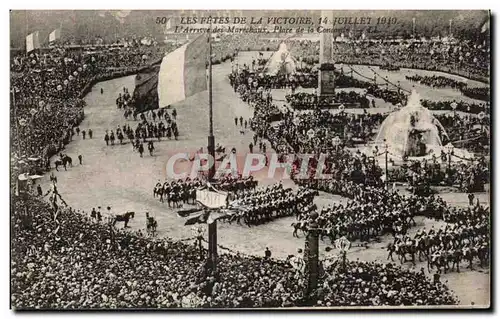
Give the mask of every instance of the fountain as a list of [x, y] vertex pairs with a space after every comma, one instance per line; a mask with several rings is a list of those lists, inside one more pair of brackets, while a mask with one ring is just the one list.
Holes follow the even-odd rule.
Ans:
[[383, 122], [375, 141], [375, 145], [382, 145], [386, 144], [390, 155], [400, 158], [411, 157], [420, 157], [432, 154], [439, 156], [442, 149], [442, 140], [449, 140], [444, 128], [428, 109], [422, 106], [420, 102], [420, 96], [414, 90], [409, 97], [407, 105], [398, 111], [391, 113]]
[[276, 75], [279, 73], [283, 74], [288, 75], [292, 74], [296, 72], [296, 62], [290, 53], [285, 43], [281, 43], [278, 50], [271, 57], [268, 61], [264, 69], [267, 74], [272, 75]]

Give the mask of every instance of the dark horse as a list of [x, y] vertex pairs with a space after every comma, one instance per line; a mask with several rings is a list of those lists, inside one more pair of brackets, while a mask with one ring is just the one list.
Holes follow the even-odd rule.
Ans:
[[68, 165], [68, 163], [71, 168], [72, 166], [72, 158], [69, 156], [65, 154], [63, 155], [61, 155], [61, 160], [63, 163], [63, 165]]
[[135, 213], [133, 212], [126, 212], [125, 214], [121, 215], [116, 215], [113, 222], [113, 225], [114, 227], [117, 222], [124, 222], [124, 228], [126, 228], [128, 227], [128, 223], [130, 219], [134, 218]]
[[69, 164], [71, 168], [72, 166], [72, 158], [66, 155], [63, 155], [61, 154], [59, 159], [55, 161], [55, 167], [58, 172], [58, 167], [62, 165], [65, 169], [66, 171], [67, 169], [67, 165]]
[[55, 163], [55, 169], [58, 171], [59, 166], [62, 166], [60, 165], [64, 166], [64, 169], [67, 170], [67, 168], [65, 164], [62, 160], [57, 160], [53, 163]]

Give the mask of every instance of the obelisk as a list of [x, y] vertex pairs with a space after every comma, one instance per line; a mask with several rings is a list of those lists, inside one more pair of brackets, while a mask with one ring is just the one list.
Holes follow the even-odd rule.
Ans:
[[331, 32], [322, 32], [320, 35], [320, 43], [319, 62], [320, 64], [318, 78], [318, 96], [330, 96], [335, 94], [335, 81], [333, 53], [333, 34], [331, 31], [333, 28], [333, 10], [321, 10], [321, 19], [323, 28], [328, 30]]

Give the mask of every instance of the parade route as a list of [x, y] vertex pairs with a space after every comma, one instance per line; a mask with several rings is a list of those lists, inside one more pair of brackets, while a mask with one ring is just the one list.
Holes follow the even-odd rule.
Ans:
[[[152, 157], [146, 152], [142, 159], [128, 141], [122, 145], [107, 146], [103, 138], [106, 131], [128, 123], [134, 130], [138, 121], [124, 119], [123, 112], [116, 107], [115, 100], [125, 86], [132, 93], [134, 86], [134, 76], [97, 83], [86, 97], [85, 119], [80, 126], [80, 130], [93, 129], [93, 139], [75, 135], [63, 152], [73, 157], [73, 167], [59, 168], [59, 172], [53, 170], [58, 179], [58, 188], [61, 195], [70, 206], [89, 214], [92, 208], [101, 207], [101, 211], [106, 211], [106, 207], [110, 205], [112, 214], [122, 214], [128, 211], [135, 211], [135, 217], [129, 224], [133, 230], [145, 229], [147, 211], [158, 220], [158, 236], [179, 239], [194, 237], [191, 228], [184, 226], [185, 220], [181, 218], [166, 204], [153, 197], [153, 189], [158, 180], [164, 181], [166, 161], [169, 153], [175, 151], [192, 152], [207, 145], [208, 121], [208, 92], [199, 93], [175, 105], [180, 136], [178, 141], [162, 138], [161, 142], [155, 142], [156, 153]], [[218, 223], [218, 244], [246, 254], [263, 256], [265, 248], [269, 247], [275, 258], [283, 258], [296, 253], [298, 248], [304, 248], [304, 236], [293, 238], [291, 224], [296, 218], [287, 217], [262, 225], [252, 227]], [[234, 117], [243, 117], [246, 121], [252, 117], [253, 110], [239, 98], [230, 85], [227, 75], [231, 72], [231, 64], [227, 62], [213, 67], [214, 131], [216, 141], [228, 149], [234, 147], [239, 151], [246, 152], [254, 134], [251, 130], [234, 125]], [[489, 300], [489, 270], [469, 271], [462, 263], [462, 272], [442, 275], [442, 279], [456, 294], [462, 305], [483, 304]], [[379, 242], [371, 242], [360, 248], [356, 241], [348, 255], [348, 259], [386, 262], [387, 252], [385, 248], [391, 240], [390, 235], [384, 235]], [[346, 201], [342, 197], [322, 193], [316, 201], [319, 207], [330, 201]], [[439, 227], [440, 223], [418, 217], [418, 226], [411, 229], [411, 235], [422, 227]], [[466, 201], [464, 193], [451, 193], [444, 196], [446, 201], [462, 204]], [[45, 174], [42, 183], [44, 191], [49, 187], [49, 174]], [[320, 244], [320, 253], [325, 254], [326, 242]], [[487, 194], [480, 194], [481, 202], [486, 204]], [[426, 263], [417, 263], [416, 270], [426, 267]], [[78, 154], [83, 155], [83, 165], [78, 164]], [[260, 185], [271, 184], [272, 180], [263, 179]], [[285, 186], [292, 187], [291, 181], [284, 181]], [[449, 92], [445, 97], [455, 96], [453, 92]], [[338, 253], [334, 249], [328, 256]], [[411, 268], [411, 263], [406, 263], [405, 267]], [[363, 68], [355, 65], [356, 70]]]

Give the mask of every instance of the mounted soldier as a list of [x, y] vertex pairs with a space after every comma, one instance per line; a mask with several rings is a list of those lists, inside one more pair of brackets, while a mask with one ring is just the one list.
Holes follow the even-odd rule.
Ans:
[[156, 235], [157, 223], [157, 222], [154, 217], [150, 217], [149, 212], [146, 212], [146, 225], [147, 233], [154, 237]]

